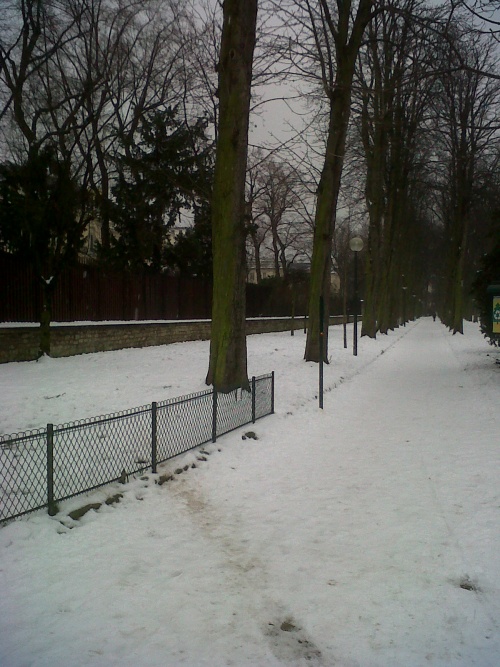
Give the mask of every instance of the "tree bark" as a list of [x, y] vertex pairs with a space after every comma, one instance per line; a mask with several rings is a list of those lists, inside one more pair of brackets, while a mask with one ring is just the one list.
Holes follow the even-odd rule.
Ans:
[[42, 277], [42, 308], [40, 314], [40, 325], [39, 348], [37, 359], [45, 355], [50, 356], [51, 350], [51, 330], [52, 308], [52, 299], [54, 288], [52, 284], [52, 280], [48, 281]]
[[245, 257], [245, 181], [247, 157], [250, 93], [257, 10], [257, 0], [225, 0], [223, 6], [224, 15], [219, 66], [219, 91], [220, 107], [212, 206], [213, 254], [213, 291], [212, 324], [209, 367], [206, 382], [221, 392], [228, 392], [236, 388], [248, 388], [245, 319], [245, 280], [246, 276]]

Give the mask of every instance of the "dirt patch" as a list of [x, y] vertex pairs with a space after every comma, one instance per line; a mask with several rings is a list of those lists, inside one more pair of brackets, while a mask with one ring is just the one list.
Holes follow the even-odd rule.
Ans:
[[295, 664], [299, 661], [307, 661], [307, 664], [318, 667], [322, 664], [322, 653], [305, 631], [292, 617], [286, 617], [284, 620], [268, 623], [265, 633], [267, 635], [269, 643], [274, 654], [277, 658], [289, 664]]

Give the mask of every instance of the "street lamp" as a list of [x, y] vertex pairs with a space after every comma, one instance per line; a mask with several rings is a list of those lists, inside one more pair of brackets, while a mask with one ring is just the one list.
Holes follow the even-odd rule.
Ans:
[[354, 237], [350, 239], [349, 244], [350, 249], [354, 252], [354, 326], [353, 349], [353, 355], [357, 357], [357, 338], [358, 334], [357, 330], [358, 314], [359, 301], [358, 286], [358, 253], [363, 249], [363, 240], [359, 237]]
[[403, 293], [403, 326], [406, 327], [406, 293], [407, 287], [405, 286], [402, 287]]

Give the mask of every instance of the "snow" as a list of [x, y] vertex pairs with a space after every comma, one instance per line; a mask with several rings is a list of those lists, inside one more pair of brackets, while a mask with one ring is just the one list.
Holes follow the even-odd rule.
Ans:
[[[207, 461], [197, 461], [197, 451], [165, 464], [159, 472], [64, 502], [55, 518], [40, 511], [0, 528], [0, 666], [5, 667], [155, 666], [220, 667], [334, 666], [343, 667], [496, 667], [500, 662], [499, 408], [500, 394], [498, 351], [487, 344], [475, 324], [465, 323], [465, 336], [453, 336], [440, 324], [427, 317], [374, 340], [360, 339], [357, 358], [342, 343], [342, 327], [330, 328], [330, 364], [325, 367], [324, 411], [317, 408], [318, 367], [303, 361], [304, 334], [265, 334], [248, 337], [249, 375], [276, 371], [276, 414], [258, 421], [252, 429], [259, 439], [241, 439], [248, 426], [225, 436], [205, 448]], [[10, 433], [102, 414], [204, 389], [209, 345], [208, 341], [0, 365], [0, 433]], [[72, 509], [119, 492], [124, 499], [74, 520], [67, 515]], [[194, 461], [196, 465], [163, 485], [155, 484], [161, 475]]]

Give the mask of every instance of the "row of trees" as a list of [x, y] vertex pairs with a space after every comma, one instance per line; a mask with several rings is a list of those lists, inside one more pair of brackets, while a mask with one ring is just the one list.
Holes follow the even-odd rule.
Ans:
[[[482, 222], [478, 214], [488, 193], [498, 197], [498, 184], [491, 181], [498, 168], [499, 151], [497, 122], [500, 98], [499, 80], [486, 75], [496, 69], [495, 41], [473, 31], [458, 17], [446, 30], [446, 38], [428, 27], [448, 16], [444, 10], [419, 10], [419, 2], [408, 0], [397, 5], [405, 14], [383, 13], [369, 25], [370, 43], [361, 61], [360, 78], [362, 93], [360, 128], [366, 160], [366, 199], [370, 222], [367, 273], [367, 305], [362, 331], [373, 336], [378, 327], [383, 332], [394, 325], [401, 310], [402, 287], [408, 287], [422, 299], [429, 288], [435, 291], [435, 305], [442, 319], [455, 332], [462, 332], [463, 298], [470, 290], [472, 268], [486, 248], [481, 243], [473, 248], [469, 242], [472, 234], [484, 241], [491, 220], [491, 210]], [[443, 261], [438, 262], [432, 252], [433, 244]], [[417, 21], [408, 21], [407, 16], [416, 17]]]
[[[309, 325], [305, 359], [319, 360], [319, 297], [325, 297], [327, 319], [332, 267], [340, 274], [344, 293], [349, 260], [348, 238], [354, 231], [366, 238], [363, 335], [374, 336], [399, 324], [406, 294], [435, 309], [454, 332], [461, 331], [465, 300], [499, 205], [498, 160], [499, 81], [495, 27], [481, 2], [430, 4], [417, 0], [279, 0], [255, 2], [224, 0], [222, 22], [217, 4], [207, 1], [146, 0], [5, 0], [0, 19], [0, 137], [4, 163], [1, 168], [0, 242], [4, 248], [32, 256], [46, 291], [46, 321], [50, 320], [50, 291], [63, 265], [74, 260], [90, 220], [98, 220], [101, 227], [101, 260], [119, 267], [185, 271], [209, 277], [214, 273], [214, 332], [208, 381], [226, 389], [246, 385], [246, 351], [244, 336], [245, 245], [259, 277], [262, 256], [270, 258], [276, 275], [287, 276], [293, 263], [310, 262]], [[263, 108], [261, 90], [284, 79], [294, 84], [307, 110], [307, 123], [298, 125], [293, 141], [250, 149], [247, 166], [249, 114]], [[191, 230], [172, 241], [167, 230], [186, 213], [192, 221]]]
[[[311, 293], [310, 309], [314, 308], [320, 292], [327, 293], [326, 279], [331, 226], [336, 227], [338, 200], [333, 212], [327, 205], [323, 225], [317, 220], [322, 211], [324, 178], [329, 184], [326, 200], [332, 202], [339, 191], [339, 169], [351, 192], [343, 194], [351, 210], [368, 217], [368, 229], [359, 229], [367, 240], [363, 335], [374, 336], [397, 325], [402, 316], [405, 293], [433, 306], [453, 332], [461, 331], [464, 305], [479, 257], [488, 247], [488, 237], [498, 196], [498, 115], [499, 107], [498, 44], [495, 33], [474, 28], [470, 8], [460, 3], [443, 3], [441, 7], [414, 0], [356, 3], [292, 2], [289, 14], [298, 18], [293, 38], [295, 64], [305, 69], [311, 81], [312, 94], [316, 83], [318, 113], [323, 115], [325, 158], [317, 196], [315, 248], [325, 247], [315, 255], [322, 267], [324, 286], [320, 282], [320, 270], [315, 274], [319, 285]], [[308, 358], [316, 359], [315, 341], [318, 337], [311, 326], [312, 347]], [[351, 122], [345, 135], [340, 131], [349, 117]], [[340, 98], [344, 97], [345, 105], [339, 120]], [[355, 50], [354, 63], [350, 66], [351, 50]], [[363, 35], [359, 40], [357, 30], [361, 24]]]
[[[304, 359], [318, 361], [320, 354], [320, 299], [324, 299], [325, 321], [328, 313], [333, 242], [348, 140], [362, 149], [365, 182], [364, 203], [369, 216], [364, 335], [374, 336], [397, 325], [404, 309], [408, 287], [414, 299], [439, 288], [437, 306], [443, 320], [454, 333], [462, 332], [463, 304], [467, 260], [471, 259], [469, 238], [478, 205], [485, 203], [478, 190], [488, 188], [491, 201], [486, 229], [475, 226], [475, 234], [492, 230], [498, 187], [479, 178], [480, 168], [486, 174], [494, 173], [500, 156], [497, 119], [500, 90], [495, 51], [496, 37], [471, 27], [471, 16], [481, 11], [482, 3], [471, 6], [457, 2], [437, 8], [415, 0], [339, 2], [324, 0], [291, 0], [274, 4], [283, 19], [284, 42], [281, 53], [302, 80], [311, 82], [310, 93], [323, 115], [324, 147], [321, 172], [317, 190], [309, 301], [309, 325]], [[430, 281], [428, 260], [433, 259], [429, 240], [438, 240], [437, 228], [441, 231], [440, 262], [435, 267], [439, 280]], [[233, 224], [241, 224], [242, 209], [233, 214]], [[350, 126], [352, 110], [357, 101], [359, 111]]]

